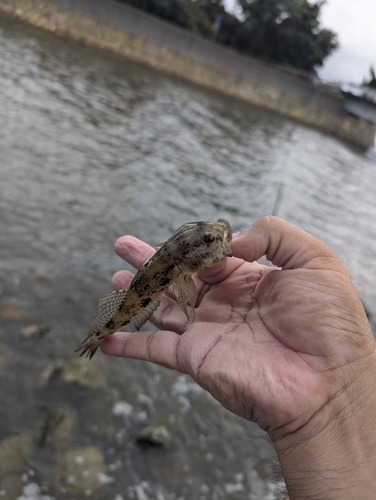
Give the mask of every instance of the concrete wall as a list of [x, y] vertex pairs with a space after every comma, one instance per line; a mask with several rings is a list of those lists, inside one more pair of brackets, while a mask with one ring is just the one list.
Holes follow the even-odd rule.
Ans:
[[110, 0], [0, 0], [0, 11], [14, 16], [62, 36], [66, 36], [82, 42], [112, 51], [160, 70], [165, 71], [204, 86], [273, 110], [366, 147], [373, 145], [376, 132], [376, 126], [359, 119], [350, 117], [343, 112], [341, 99], [321, 91], [315, 86], [260, 62], [240, 55], [235, 52], [203, 39], [175, 26], [123, 4]]
[[341, 111], [342, 100], [328, 94], [324, 94], [312, 85], [305, 83], [294, 77], [286, 74], [256, 60], [240, 55], [236, 52], [196, 36], [185, 30], [122, 3], [118, 3], [112, 0], [49, 0], [53, 3], [89, 16], [98, 21], [154, 42], [159, 45], [185, 55], [222, 71], [234, 74], [239, 77], [251, 80], [265, 86], [269, 86], [303, 101], [315, 103], [337, 113]]

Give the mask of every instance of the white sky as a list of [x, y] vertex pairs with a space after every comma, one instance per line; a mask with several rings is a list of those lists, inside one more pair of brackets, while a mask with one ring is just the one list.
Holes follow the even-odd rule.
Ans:
[[[333, 54], [327, 58], [323, 67], [318, 71], [321, 78], [332, 81], [343, 82], [361, 83], [364, 78], [369, 78], [369, 68], [372, 63], [376, 72], [376, 0], [328, 0], [322, 8], [321, 27], [330, 29], [338, 35], [340, 46]], [[236, 4], [236, 0], [225, 0], [225, 4], [228, 5], [229, 11]]]

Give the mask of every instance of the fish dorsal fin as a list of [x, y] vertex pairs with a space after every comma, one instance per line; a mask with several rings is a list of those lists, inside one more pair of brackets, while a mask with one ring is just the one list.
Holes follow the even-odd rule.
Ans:
[[194, 311], [195, 307], [197, 298], [197, 290], [194, 282], [191, 276], [178, 272], [174, 278], [172, 283], [175, 296], [176, 300], [178, 304], [189, 320], [188, 307], [189, 305]]
[[151, 316], [159, 306], [161, 301], [161, 299], [159, 298], [156, 300], [145, 309], [142, 312], [133, 322], [136, 329], [138, 330], [149, 320]]

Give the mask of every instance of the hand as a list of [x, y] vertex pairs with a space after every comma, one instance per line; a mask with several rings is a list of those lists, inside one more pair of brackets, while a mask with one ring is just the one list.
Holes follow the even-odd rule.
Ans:
[[[361, 359], [363, 364], [374, 355], [375, 344], [362, 305], [337, 255], [322, 242], [290, 224], [277, 218], [265, 218], [237, 235], [233, 243], [233, 258], [205, 270], [195, 279], [198, 290], [198, 300], [193, 321], [189, 322], [172, 297], [163, 297], [161, 305], [153, 316], [153, 321], [160, 330], [156, 332], [118, 333], [108, 337], [102, 344], [103, 351], [109, 354], [147, 360], [189, 374], [229, 410], [247, 419], [255, 421], [275, 439], [304, 425], [321, 408], [352, 382], [354, 364]], [[116, 242], [116, 252], [136, 268], [141, 267], [154, 252], [153, 248], [132, 237], [124, 236]], [[113, 285], [115, 289], [128, 288], [132, 278], [131, 272], [121, 271], [114, 276]], [[264, 266], [254, 262], [263, 255], [282, 269]]]
[[[361, 302], [344, 268], [335, 252], [319, 240], [283, 220], [273, 217], [266, 217], [234, 236], [232, 248], [234, 256], [194, 277], [198, 288], [198, 299], [193, 320], [189, 322], [170, 294], [163, 297], [161, 305], [151, 318], [160, 331], [135, 333], [121, 332], [107, 337], [102, 344], [103, 351], [108, 354], [147, 360], [189, 374], [229, 410], [240, 416], [258, 423], [274, 441], [291, 498], [351, 498], [373, 498], [375, 487], [376, 439], [373, 422], [376, 405], [375, 393], [376, 379], [375, 342]], [[126, 236], [118, 240], [115, 247], [118, 254], [138, 269], [155, 251], [140, 240]], [[122, 271], [113, 276], [114, 289], [128, 288], [132, 278], [131, 272]], [[264, 255], [277, 267], [267, 267], [254, 262]]]

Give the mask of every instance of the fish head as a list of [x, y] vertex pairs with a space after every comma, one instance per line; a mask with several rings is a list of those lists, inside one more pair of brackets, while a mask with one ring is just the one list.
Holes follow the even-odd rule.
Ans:
[[210, 267], [224, 260], [227, 256], [231, 256], [232, 228], [229, 222], [224, 219], [219, 219], [214, 223], [203, 221], [192, 222], [183, 225], [175, 232], [171, 239], [177, 251], [180, 255], [180, 261], [179, 268], [182, 273], [187, 274], [193, 274], [199, 271], [205, 267]]

